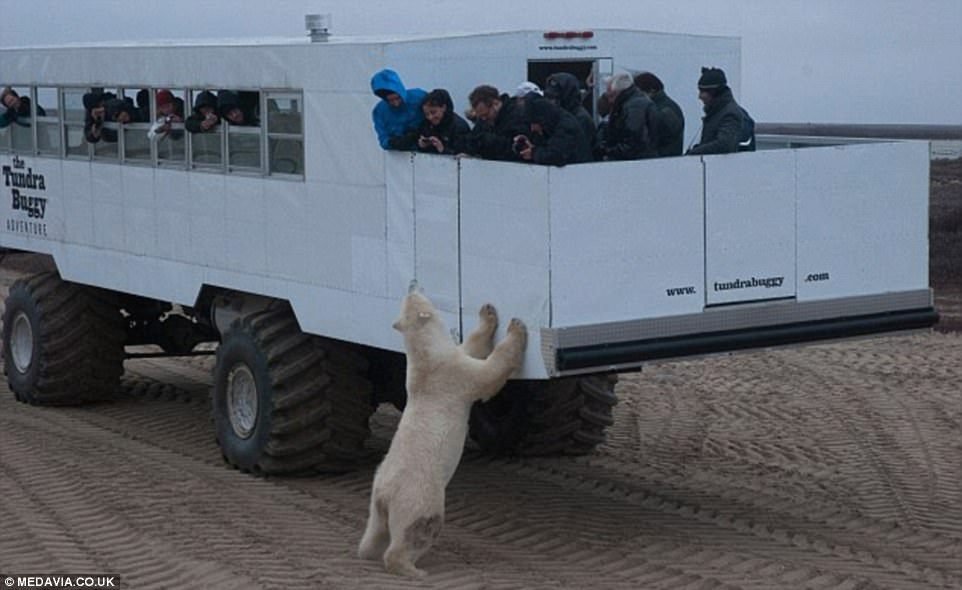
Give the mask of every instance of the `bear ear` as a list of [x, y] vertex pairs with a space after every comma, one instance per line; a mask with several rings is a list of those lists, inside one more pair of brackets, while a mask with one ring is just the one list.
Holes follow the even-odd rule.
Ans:
[[392, 324], [392, 328], [400, 332], [403, 331], [403, 330], [400, 318], [399, 320], [397, 320]]

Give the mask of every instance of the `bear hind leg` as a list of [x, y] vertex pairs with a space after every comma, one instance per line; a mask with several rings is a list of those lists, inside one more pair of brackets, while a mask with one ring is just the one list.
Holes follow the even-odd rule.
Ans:
[[414, 565], [420, 557], [429, 550], [440, 534], [443, 522], [443, 518], [439, 513], [432, 516], [416, 518], [413, 522], [408, 523], [391, 543], [384, 555], [384, 561], [387, 571], [391, 573], [416, 578], [423, 578], [427, 573], [423, 570], [418, 568]]
[[388, 515], [386, 507], [383, 503], [372, 499], [367, 527], [358, 548], [358, 554], [360, 558], [368, 560], [381, 560], [390, 542], [390, 536], [388, 528]]

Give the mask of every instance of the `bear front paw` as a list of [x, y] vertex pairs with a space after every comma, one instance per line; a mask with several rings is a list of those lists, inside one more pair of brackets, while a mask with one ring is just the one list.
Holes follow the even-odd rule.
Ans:
[[498, 315], [494, 306], [490, 303], [486, 303], [479, 309], [479, 317], [481, 322], [485, 324], [491, 324], [496, 325], [498, 320]]
[[512, 318], [507, 329], [508, 329], [508, 332], [516, 332], [522, 334], [526, 334], [527, 330], [526, 326], [523, 321], [517, 318]]

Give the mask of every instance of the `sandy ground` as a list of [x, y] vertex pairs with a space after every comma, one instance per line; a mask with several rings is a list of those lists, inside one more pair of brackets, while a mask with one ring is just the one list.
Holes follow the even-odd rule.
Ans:
[[593, 457], [496, 461], [469, 451], [449, 489], [447, 523], [438, 546], [421, 563], [431, 574], [422, 584], [386, 576], [379, 564], [360, 561], [353, 553], [366, 517], [369, 488], [378, 453], [387, 446], [398, 413], [383, 408], [375, 415], [371, 462], [358, 472], [339, 476], [259, 479], [225, 468], [211, 433], [207, 405], [210, 359], [129, 361], [123, 401], [78, 408], [38, 408], [16, 403], [6, 390], [0, 395], [0, 574], [59, 573], [113, 573], [129, 588], [642, 588], [962, 588], [962, 401], [962, 336], [932, 333], [664, 364], [624, 379], [609, 442]]
[[[593, 457], [495, 460], [469, 450], [449, 489], [446, 524], [439, 545], [419, 563], [431, 573], [422, 583], [387, 576], [379, 564], [356, 559], [355, 548], [365, 522], [371, 478], [380, 453], [386, 449], [399, 414], [385, 406], [372, 418], [371, 459], [360, 471], [345, 475], [259, 479], [228, 469], [222, 462], [209, 421], [210, 357], [129, 360], [120, 401], [77, 408], [39, 408], [16, 403], [4, 384], [0, 389], [0, 576], [36, 574], [115, 574], [123, 588], [330, 588], [334, 589], [407, 588], [507, 589], [660, 588], [961, 588], [962, 572], [962, 335], [950, 330], [652, 365], [639, 374], [623, 376], [610, 439]], [[939, 309], [957, 319], [959, 294], [948, 288], [939, 291]], [[17, 265], [4, 265], [0, 282], [8, 284]]]

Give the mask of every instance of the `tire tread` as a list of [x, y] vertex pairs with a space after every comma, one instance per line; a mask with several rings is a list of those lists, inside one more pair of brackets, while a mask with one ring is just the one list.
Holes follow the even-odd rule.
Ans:
[[[36, 377], [32, 383], [23, 383], [12, 377], [7, 366], [8, 382], [17, 400], [34, 405], [74, 405], [114, 398], [118, 392], [123, 369], [126, 326], [117, 306], [104, 290], [63, 281], [56, 272], [45, 272], [15, 281], [10, 289], [4, 314], [4, 342], [9, 343], [9, 324], [16, 310], [32, 304], [37, 311], [37, 325], [33, 327], [40, 344], [34, 362], [38, 363]], [[11, 363], [10, 353], [4, 353], [6, 365]]]

